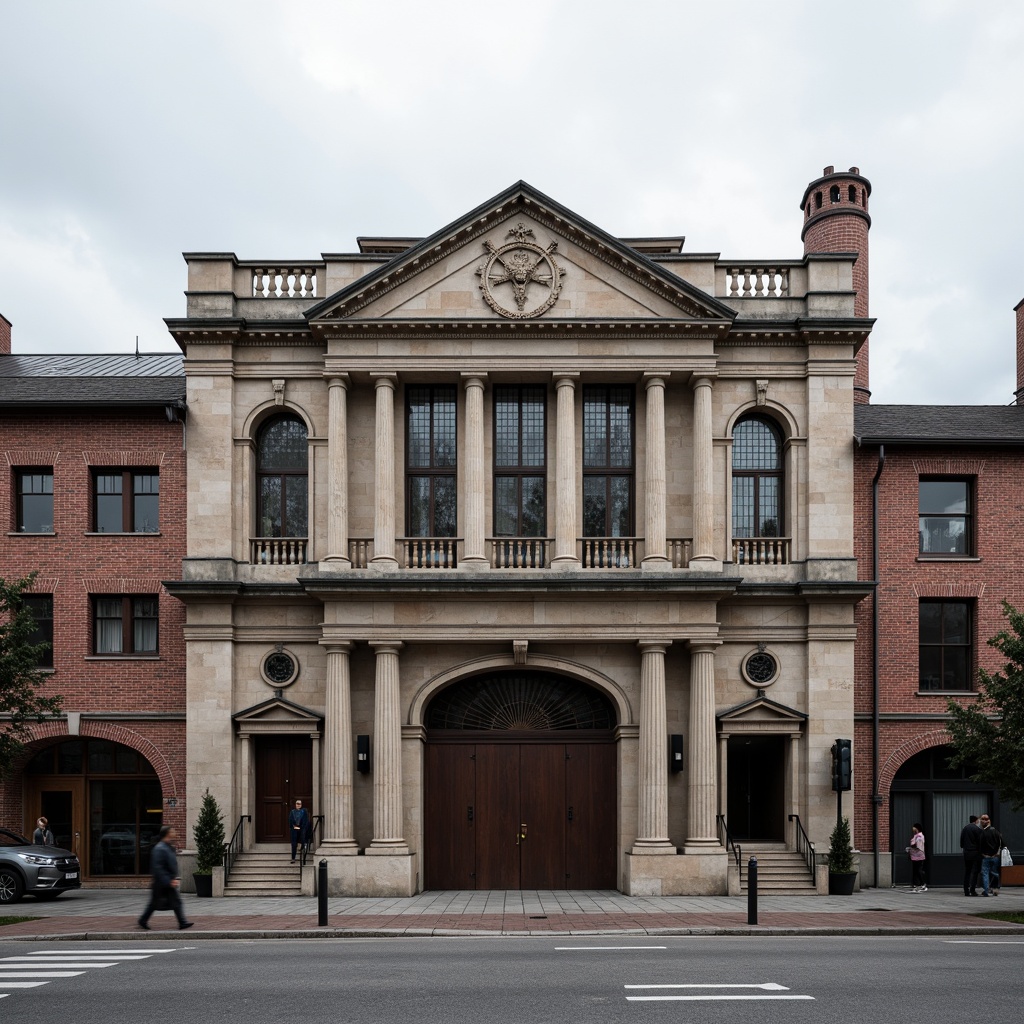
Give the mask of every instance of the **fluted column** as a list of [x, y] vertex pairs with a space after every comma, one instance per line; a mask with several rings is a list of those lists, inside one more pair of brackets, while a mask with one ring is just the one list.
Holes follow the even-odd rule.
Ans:
[[376, 654], [374, 721], [373, 783], [374, 792], [373, 840], [366, 854], [405, 854], [409, 852], [403, 836], [401, 741], [401, 720], [399, 678], [399, 653], [403, 646], [402, 642], [370, 642]]
[[556, 504], [555, 527], [555, 555], [551, 562], [554, 568], [576, 568], [580, 564], [576, 552], [576, 492], [575, 392], [577, 373], [561, 373], [556, 375]]
[[715, 559], [713, 528], [713, 446], [712, 423], [712, 397], [713, 377], [705, 375], [695, 379], [692, 384], [694, 391], [693, 440], [694, 465], [693, 480], [693, 550], [691, 561], [710, 561]]
[[638, 781], [638, 830], [632, 853], [673, 853], [675, 849], [668, 836], [668, 769], [665, 655], [670, 642], [653, 642], [641, 641], [638, 645], [641, 651], [641, 679]]
[[484, 374], [463, 374], [466, 397], [465, 482], [465, 517], [464, 548], [461, 563], [468, 564], [470, 568], [482, 568], [488, 564], [485, 555], [485, 532], [484, 411]]
[[354, 837], [353, 796], [354, 763], [353, 758], [350, 675], [350, 652], [353, 644], [347, 641], [325, 645], [327, 660], [326, 693], [326, 710], [324, 726], [324, 757], [322, 810], [324, 815], [323, 843], [319, 850], [330, 853], [353, 854], [359, 852]]
[[395, 555], [395, 457], [394, 434], [394, 396], [397, 384], [397, 374], [375, 374], [376, 404], [375, 441], [375, 488], [374, 555], [372, 561], [379, 568], [389, 569], [398, 567]]
[[642, 563], [642, 568], [661, 569], [668, 567], [666, 543], [666, 502], [667, 498], [665, 432], [665, 379], [667, 375], [645, 375], [645, 385], [647, 396], [646, 433], [646, 486], [645, 556]]
[[687, 770], [688, 780], [688, 824], [684, 852], [690, 853], [720, 848], [715, 819], [717, 800], [716, 771], [716, 743], [714, 653], [719, 643], [690, 642], [691, 657]]
[[332, 374], [328, 381], [328, 499], [327, 522], [327, 553], [323, 561], [333, 563], [332, 568], [349, 568], [351, 564], [348, 551], [348, 471], [347, 448], [347, 400], [348, 374]]

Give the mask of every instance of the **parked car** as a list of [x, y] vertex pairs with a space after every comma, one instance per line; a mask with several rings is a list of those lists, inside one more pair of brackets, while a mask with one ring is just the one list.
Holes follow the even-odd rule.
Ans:
[[16, 832], [0, 827], [0, 906], [17, 902], [26, 893], [41, 899], [55, 899], [61, 892], [81, 887], [81, 868], [78, 858], [74, 853], [58, 847], [33, 845], [30, 840]]

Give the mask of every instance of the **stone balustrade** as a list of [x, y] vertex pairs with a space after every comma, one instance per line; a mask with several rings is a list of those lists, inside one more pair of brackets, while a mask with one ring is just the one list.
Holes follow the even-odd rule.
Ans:
[[724, 269], [726, 286], [725, 296], [735, 298], [783, 298], [790, 296], [790, 279], [789, 268], [785, 266], [755, 265], [726, 265]]
[[593, 537], [579, 540], [581, 567], [586, 568], [617, 569], [629, 569], [638, 567], [638, 538], [632, 537]]
[[365, 569], [373, 557], [373, 538], [350, 538], [348, 545], [349, 557], [352, 568]]
[[735, 538], [732, 543], [733, 562], [737, 564], [754, 565], [780, 565], [789, 564], [791, 560], [791, 538], [785, 537]]
[[421, 538], [397, 538], [402, 555], [402, 564], [406, 569], [452, 569], [457, 567], [459, 539], [450, 537], [425, 537]]
[[673, 568], [687, 568], [691, 559], [693, 546], [691, 538], [668, 538], [666, 542], [667, 548], [667, 555]]
[[315, 265], [308, 264], [300, 267], [286, 267], [265, 266], [252, 268], [252, 298], [316, 298], [320, 296], [319, 290], [323, 268]]
[[260, 565], [293, 565], [307, 563], [307, 538], [281, 537], [257, 537], [250, 539], [250, 563]]
[[554, 538], [522, 537], [487, 538], [489, 560], [491, 567], [497, 569], [544, 568], [548, 567], [548, 555]]

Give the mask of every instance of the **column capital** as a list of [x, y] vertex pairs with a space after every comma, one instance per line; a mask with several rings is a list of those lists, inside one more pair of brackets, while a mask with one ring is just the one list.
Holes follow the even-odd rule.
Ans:
[[485, 387], [488, 377], [487, 372], [472, 372], [464, 371], [459, 373], [465, 388], [475, 386]]
[[377, 654], [387, 653], [391, 652], [397, 654], [402, 650], [405, 645], [400, 641], [387, 641], [389, 640], [376, 641], [372, 640], [367, 643]]
[[580, 371], [557, 371], [552, 373], [552, 379], [554, 380], [556, 388], [566, 386], [574, 388], [580, 377]]
[[642, 653], [665, 653], [674, 641], [669, 640], [644, 640], [642, 639], [637, 641], [637, 646]]
[[646, 390], [652, 387], [665, 387], [667, 381], [671, 376], [671, 372], [651, 372], [645, 371], [642, 376], [643, 384]]
[[327, 382], [329, 388], [340, 387], [348, 389], [350, 382], [350, 375], [346, 372], [338, 372], [325, 370], [323, 375]]
[[328, 655], [342, 653], [346, 654], [351, 653], [355, 645], [353, 641], [344, 640], [340, 641], [326, 639], [322, 639], [318, 642]]
[[700, 387], [713, 387], [718, 375], [717, 370], [710, 371], [694, 372], [692, 376], [690, 382], [692, 388], [696, 389]]
[[714, 654], [718, 647], [723, 644], [723, 640], [713, 640], [698, 639], [685, 641], [691, 653], [709, 653]]
[[372, 373], [369, 375], [376, 388], [390, 388], [393, 392], [397, 387], [398, 374], [395, 372], [382, 372], [380, 373]]

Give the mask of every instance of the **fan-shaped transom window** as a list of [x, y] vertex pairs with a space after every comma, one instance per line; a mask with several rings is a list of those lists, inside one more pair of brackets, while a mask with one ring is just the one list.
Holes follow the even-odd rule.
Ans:
[[548, 673], [511, 671], [461, 681], [443, 690], [431, 701], [426, 714], [426, 725], [428, 729], [520, 731], [580, 730], [608, 730], [616, 725], [615, 710], [610, 700], [598, 691], [578, 681]]

